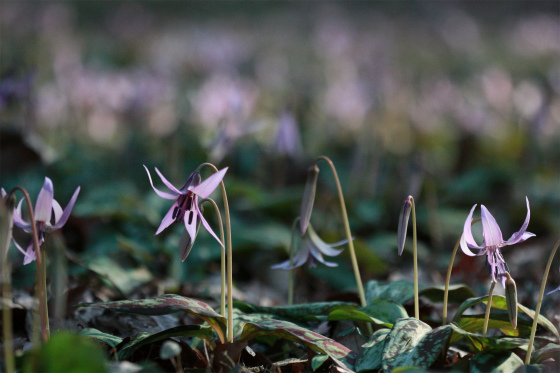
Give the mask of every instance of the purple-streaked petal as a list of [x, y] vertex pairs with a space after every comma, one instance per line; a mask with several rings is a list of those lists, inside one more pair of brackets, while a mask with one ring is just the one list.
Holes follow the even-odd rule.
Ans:
[[[471, 226], [472, 220], [472, 216], [477, 205], [475, 204], [472, 208], [465, 222], [463, 231], [462, 240], [465, 239], [464, 240], [468, 246], [468, 247], [473, 248], [483, 249], [485, 247], [482, 245], [478, 245], [474, 239], [472, 233]], [[464, 249], [463, 251], [468, 255], [469, 255]]]
[[472, 252], [466, 242], [465, 237], [466, 236], [462, 235], [460, 241], [460, 246], [462, 250], [466, 255], [471, 256], [478, 256], [483, 254], [481, 252], [475, 253]]
[[486, 247], [499, 245], [503, 243], [503, 239], [501, 231], [495, 219], [487, 209], [484, 205], [481, 205], [481, 214], [483, 229], [484, 242]]
[[162, 220], [158, 229], [155, 234], [156, 235], [157, 235], [175, 221], [175, 218], [173, 218], [173, 212], [175, 208], [177, 208], [178, 204], [176, 201], [171, 207]]
[[225, 249], [225, 246], [214, 232], [206, 220], [203, 216], [198, 206], [198, 198], [195, 197], [194, 205], [196, 206], [196, 212], [198, 215], [202, 223], [205, 228], [220, 244], [223, 249]]
[[187, 194], [185, 193], [187, 192], [183, 193], [180, 191], [164, 177], [162, 173], [155, 167], [156, 172], [160, 178], [163, 183], [174, 193], [183, 194]]
[[34, 216], [35, 221], [50, 222], [52, 214], [53, 189], [53, 185], [51, 180], [47, 177], [45, 177], [44, 184], [40, 191], [35, 205]]
[[214, 191], [225, 175], [225, 174], [229, 167], [227, 167], [215, 173], [209, 177], [200, 184], [193, 187], [189, 187], [190, 191], [202, 198], [206, 198]]
[[[68, 203], [62, 214], [58, 220], [56, 217], [56, 210], [55, 213], [55, 224], [53, 225], [53, 229], [60, 229], [67, 221], [70, 215], [80, 191], [81, 187], [78, 187], [75, 191], [71, 199]], [[53, 209], [55, 208], [53, 203]], [[57, 207], [60, 208], [60, 206]]]
[[160, 197], [171, 200], [177, 199], [177, 197], [182, 194], [177, 191], [178, 192], [171, 193], [163, 192], [157, 189], [153, 184], [153, 182], [149, 171], [147, 167], [144, 165], [145, 170], [146, 169], [149, 179], [151, 185], [154, 190]]
[[21, 217], [21, 208], [23, 200], [22, 198], [18, 204], [18, 206], [14, 209], [13, 214], [13, 224], [22, 229], [27, 233], [31, 233], [31, 223], [25, 222]]
[[530, 219], [530, 208], [528, 199], [526, 196], [527, 212], [526, 218], [520, 230], [512, 235], [509, 240], [508, 240], [503, 244], [506, 245], [512, 245], [517, 243], [522, 242], [529, 238], [533, 236], [535, 236], [535, 234], [528, 232], [526, 232]]
[[345, 240], [341, 241], [334, 244], [328, 244], [321, 240], [321, 239], [310, 225], [308, 225], [307, 230], [310, 240], [317, 250], [324, 254], [328, 256], [336, 256], [340, 254], [344, 249], [335, 249], [332, 247], [341, 245], [346, 243], [349, 241]]

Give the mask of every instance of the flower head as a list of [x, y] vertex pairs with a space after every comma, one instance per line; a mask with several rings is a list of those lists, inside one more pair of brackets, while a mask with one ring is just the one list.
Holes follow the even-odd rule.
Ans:
[[331, 256], [333, 257], [339, 255], [344, 249], [335, 249], [333, 248], [347, 243], [349, 240], [344, 240], [331, 244], [327, 244], [319, 237], [310, 224], [309, 224], [305, 232], [301, 237], [302, 243], [300, 250], [291, 259], [275, 265], [270, 268], [275, 269], [285, 269], [287, 270], [299, 267], [306, 263], [309, 259], [310, 267], [315, 267], [315, 260], [316, 260], [330, 267], [335, 267], [339, 265], [336, 263], [324, 261], [323, 255]]
[[[187, 181], [180, 190], [174, 187], [161, 173], [156, 167], [155, 169], [161, 180], [171, 192], [163, 192], [154, 187], [148, 168], [144, 166], [147, 172], [152, 187], [157, 194], [163, 198], [175, 201], [163, 219], [158, 229], [155, 234], [158, 234], [174, 222], [183, 220], [191, 243], [195, 240], [197, 233], [198, 221], [200, 220], [208, 232], [223, 246], [223, 244], [213, 231], [201, 213], [199, 205], [199, 198], [207, 198], [216, 188], [223, 178], [228, 168], [227, 167], [215, 173], [201, 183], [201, 177], [199, 172], [192, 172]], [[184, 259], [182, 254], [182, 261]]]
[[[46, 234], [61, 228], [67, 221], [80, 191], [80, 186], [76, 189], [72, 197], [64, 210], [57, 201], [53, 198], [54, 194], [52, 181], [47, 177], [46, 178], [37, 198], [34, 210], [34, 220], [36, 225], [39, 244], [40, 245], [44, 242]], [[23, 220], [21, 210], [23, 198], [14, 210], [13, 221], [15, 225], [28, 233], [32, 233], [32, 224]], [[26, 252], [14, 241], [15, 246], [25, 255], [24, 262], [25, 265], [30, 263], [36, 259], [36, 254], [33, 245], [33, 240], [28, 246]], [[54, 211], [54, 222], [52, 219]]]
[[[506, 275], [509, 271], [501, 252], [500, 248], [504, 246], [511, 245], [522, 242], [535, 235], [535, 234], [526, 231], [530, 218], [530, 211], [528, 198], [526, 198], [527, 208], [527, 213], [526, 218], [520, 230], [512, 235], [509, 240], [504, 242], [501, 231], [496, 221], [484, 205], [481, 205], [481, 217], [483, 229], [483, 235], [484, 241], [482, 245], [477, 244], [473, 237], [471, 229], [471, 224], [473, 213], [477, 205], [473, 206], [466, 220], [460, 243], [462, 251], [467, 255], [474, 256], [487, 255], [487, 264], [490, 270], [492, 281], [500, 280], [505, 289]], [[478, 252], [470, 251], [475, 248]]]

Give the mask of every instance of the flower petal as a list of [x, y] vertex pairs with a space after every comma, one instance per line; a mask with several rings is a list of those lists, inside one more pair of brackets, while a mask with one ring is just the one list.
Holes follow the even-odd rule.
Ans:
[[34, 216], [35, 221], [49, 222], [51, 218], [52, 214], [53, 189], [53, 185], [51, 180], [46, 176], [43, 186], [40, 191], [35, 205]]
[[194, 205], [196, 206], [196, 212], [200, 218], [200, 220], [205, 228], [220, 244], [223, 249], [225, 249], [224, 243], [221, 242], [221, 241], [214, 232], [206, 220], [203, 216], [198, 206], [198, 198], [195, 197], [195, 201]]
[[184, 222], [186, 229], [190, 236], [193, 241], [195, 240], [197, 231], [197, 220], [198, 220], [196, 208], [193, 206], [190, 210], [186, 210], [184, 216]]
[[147, 167], [144, 164], [144, 168], [146, 169], [149, 179], [151, 185], [154, 190], [160, 197], [171, 200], [177, 199], [177, 197], [182, 193], [177, 192], [171, 193], [163, 192], [157, 189], [153, 184], [151, 176]]
[[161, 180], [172, 192], [180, 194], [185, 194], [187, 193], [182, 193], [165, 178], [157, 168], [156, 166], [155, 168], [156, 172], [160, 178]]
[[481, 205], [481, 214], [483, 229], [484, 242], [486, 247], [499, 245], [503, 243], [502, 233], [496, 221], [489, 211], [488, 211], [484, 205]]
[[[472, 220], [472, 216], [477, 205], [475, 204], [472, 208], [465, 222], [463, 232], [462, 238], [468, 246], [468, 247], [473, 248], [483, 249], [485, 247], [482, 245], [478, 245], [474, 239], [472, 233], [471, 226]], [[464, 249], [463, 251], [468, 255], [469, 255]], [[463, 248], [463, 245], [460, 246]]]
[[317, 234], [314, 230], [311, 225], [308, 225], [307, 230], [309, 238], [315, 247], [323, 254], [330, 256], [336, 256], [340, 254], [344, 249], [335, 249], [332, 247], [342, 245], [348, 242], [347, 240], [340, 241], [334, 244], [328, 244], [323, 241]]
[[[330, 267], [335, 267], [339, 265], [336, 263], [329, 262], [325, 261], [325, 260], [319, 249], [315, 244], [316, 243], [310, 240], [305, 240], [303, 244], [306, 246], [313, 257], [320, 262]], [[309, 231], [309, 226], [308, 229]]]
[[222, 180], [225, 174], [229, 167], [227, 167], [215, 173], [198, 185], [190, 188], [189, 187], [190, 191], [202, 198], [207, 198], [214, 190]]
[[293, 265], [290, 265], [290, 259], [281, 263], [271, 266], [271, 269], [285, 269], [287, 270], [299, 267], [303, 265], [308, 259], [309, 255], [309, 251], [305, 248], [302, 248], [296, 252], [291, 261]]
[[478, 256], [483, 254], [481, 252], [475, 253], [472, 252], [467, 244], [465, 239], [465, 235], [462, 235], [460, 241], [460, 246], [462, 250], [466, 255], [471, 256]]
[[[60, 229], [67, 221], [70, 215], [79, 194], [81, 188], [79, 186], [75, 191], [71, 199], [62, 213], [58, 219], [56, 216], [57, 214], [55, 208], [55, 204], [53, 203], [53, 210], [55, 210], [55, 224], [53, 225], [53, 229]], [[60, 207], [61, 206], [56, 203], [59, 209]], [[53, 202], [56, 202], [54, 199]]]
[[155, 234], [156, 235], [157, 235], [175, 221], [175, 217], [174, 219], [173, 214], [174, 209], [178, 207], [178, 205], [177, 200], [171, 207], [162, 220], [159, 227]]
[[16, 247], [24, 256], [24, 265], [26, 265], [32, 262], [36, 258], [35, 253], [33, 249], [33, 241], [28, 245], [27, 252], [22, 249], [16, 241], [12, 238], [12, 241]]
[[[54, 199], [53, 200], [53, 205], [54, 219], [55, 223], [60, 220], [61, 215], [62, 217], [63, 210], [59, 203]], [[50, 222], [46, 223], [49, 224]]]
[[535, 236], [535, 234], [528, 232], [526, 232], [530, 219], [530, 210], [528, 198], [526, 196], [527, 212], [526, 218], [520, 230], [512, 235], [509, 240], [508, 240], [503, 244], [506, 245], [512, 245], [516, 243], [522, 242], [529, 238], [533, 236]]
[[17, 206], [14, 210], [13, 215], [13, 221], [16, 226], [22, 229], [28, 233], [31, 233], [31, 223], [25, 222], [21, 217], [21, 208], [23, 201], [23, 199], [21, 199]]

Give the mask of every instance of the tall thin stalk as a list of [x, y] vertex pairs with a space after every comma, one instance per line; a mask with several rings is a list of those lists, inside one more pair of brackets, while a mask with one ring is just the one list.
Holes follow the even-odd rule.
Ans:
[[[226, 298], [225, 300], [226, 275], [226, 256], [225, 249], [221, 249], [221, 310], [221, 314], [225, 315], [226, 312], [225, 307]], [[214, 208], [218, 218], [218, 222], [220, 231], [220, 239], [223, 245], [225, 241], [224, 237], [224, 233], [223, 224], [220, 211], [215, 201], [211, 198], [207, 198], [201, 201], [201, 205], [205, 202], [210, 202]]]
[[[232, 247], [231, 228], [231, 224], [228, 200], [224, 182], [223, 179], [220, 183], [221, 187], [223, 200], [226, 230], [227, 239], [226, 244], [227, 254], [226, 252], [227, 260], [227, 302], [228, 306], [227, 338], [228, 342], [233, 342], [233, 310], [232, 289], [233, 285], [232, 274], [233, 268]], [[205, 166], [210, 166], [216, 173], [219, 170], [212, 164], [207, 162], [200, 165], [199, 169]]]
[[411, 202], [412, 206], [413, 234], [413, 264], [414, 286], [414, 302], [415, 318], [419, 320], [419, 300], [418, 277], [417, 252], [417, 232], [415, 206], [414, 198], [410, 197]]
[[530, 362], [533, 345], [536, 333], [537, 325], [540, 312], [545, 289], [548, 276], [552, 263], [554, 257], [557, 251], [560, 246], [560, 238], [556, 243], [552, 252], [551, 253], [544, 273], [538, 300], [532, 325], [531, 330], [530, 338], [528, 346], [525, 360], [525, 364], [529, 364]]
[[[294, 266], [293, 265], [293, 257], [296, 250], [294, 243], [295, 234], [294, 233], [297, 228], [297, 224], [301, 217], [297, 217], [294, 221], [292, 227], [292, 231], [291, 235], [289, 255], [290, 255], [290, 267]], [[288, 305], [293, 305], [294, 297], [294, 284], [295, 268], [291, 268], [289, 272], [289, 277], [288, 300]]]
[[492, 281], [491, 284], [488, 296], [486, 312], [485, 310], [485, 316], [482, 333], [485, 338], [487, 334], [487, 332], [488, 326], [490, 313], [492, 305], [493, 295], [494, 288], [496, 284], [496, 281]]
[[15, 204], [15, 200], [13, 194], [8, 194], [4, 200], [0, 199], [0, 213], [2, 217], [2, 221], [0, 222], [3, 235], [0, 249], [1, 261], [2, 287], [2, 317], [5, 370], [7, 373], [11, 373], [15, 372], [15, 360], [13, 352], [13, 328], [12, 307], [11, 303], [12, 299], [11, 282], [11, 268], [8, 253], [9, 246], [11, 238], [13, 223], [13, 209]]
[[356, 280], [358, 291], [359, 296], [362, 307], [364, 307], [367, 305], [365, 297], [365, 294], [359, 270], [359, 268], [351, 234], [348, 217], [343, 194], [339, 179], [335, 167], [333, 163], [328, 157], [324, 156], [320, 156], [316, 158], [315, 163], [322, 159], [328, 163], [332, 171], [335, 181], [337, 189], [346, 237], [348, 243], [352, 265]]

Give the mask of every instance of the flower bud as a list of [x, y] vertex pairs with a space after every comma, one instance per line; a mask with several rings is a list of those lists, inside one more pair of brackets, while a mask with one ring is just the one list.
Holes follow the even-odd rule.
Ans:
[[301, 235], [304, 235], [307, 229], [309, 223], [314, 201], [315, 197], [317, 180], [318, 178], [319, 170], [318, 165], [314, 164], [308, 168], [308, 174], [303, 196], [301, 208], [300, 213], [300, 227]]
[[507, 278], [505, 282], [505, 291], [508, 314], [512, 326], [515, 330], [517, 326], [518, 305], [517, 300], [517, 296], [516, 283], [507, 271], [506, 273]]
[[407, 229], [409, 219], [412, 207], [412, 196], [409, 196], [403, 203], [399, 218], [398, 229], [398, 254], [401, 255], [403, 251], [406, 239]]

